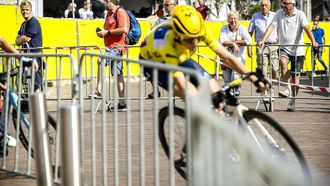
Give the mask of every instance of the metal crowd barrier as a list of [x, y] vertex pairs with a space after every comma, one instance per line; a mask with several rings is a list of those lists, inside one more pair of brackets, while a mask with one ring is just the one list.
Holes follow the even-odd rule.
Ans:
[[[16, 139], [16, 147], [1, 146], [1, 151], [5, 150], [4, 152], [8, 150], [8, 156], [4, 155], [1, 159], [1, 170], [33, 178], [37, 177], [37, 167], [47, 181], [42, 183], [42, 185], [52, 182], [50, 179], [59, 182], [60, 156], [58, 150], [60, 146], [59, 137], [56, 127], [60, 127], [60, 114], [57, 110], [61, 105], [71, 103], [73, 98], [72, 89], [75, 76], [77, 73], [75, 63], [72, 55], [66, 54], [8, 54], [0, 53], [1, 72], [8, 72], [18, 67], [15, 71], [17, 75], [12, 77], [7, 73], [6, 88], [2, 102], [1, 117], [1, 125], [3, 129], [0, 134], [9, 135]], [[34, 94], [35, 68], [23, 69], [23, 63], [34, 61], [40, 57], [45, 63], [44, 69], [39, 66], [39, 70], [43, 69], [43, 77], [42, 82], [43, 88], [42, 93], [45, 95], [46, 103], [42, 103], [38, 98], [33, 99], [29, 102], [30, 94]], [[41, 140], [48, 137], [43, 136], [50, 133], [45, 132], [45, 119], [49, 122], [48, 114], [54, 119], [55, 125], [55, 129], [46, 122], [46, 128], [53, 130], [52, 137], [53, 149], [49, 152], [51, 161], [46, 167], [42, 167], [45, 165], [47, 153], [43, 151], [48, 143]], [[30, 69], [31, 71], [28, 78], [28, 84], [24, 85], [22, 81], [23, 74]], [[55, 85], [49, 86], [49, 81], [48, 74], [54, 72], [56, 79], [50, 81], [55, 81]], [[25, 149], [21, 140], [21, 134], [24, 134], [28, 144]], [[39, 131], [41, 135], [33, 135], [32, 128], [36, 130], [35, 132]], [[42, 162], [37, 163], [36, 159], [42, 158]], [[48, 172], [43, 171], [50, 168], [55, 169]], [[68, 74], [65, 80], [62, 74]], [[42, 124], [39, 126], [31, 127], [38, 124]], [[52, 64], [55, 68], [49, 68]], [[49, 179], [49, 172], [52, 176]], [[43, 113], [47, 113], [46, 118]]]
[[[139, 77], [139, 78], [133, 81], [130, 77], [130, 72], [128, 67], [125, 89], [125, 98], [119, 98], [117, 91], [117, 87], [118, 75], [111, 76], [110, 69], [104, 65], [106, 59], [111, 59], [115, 61], [124, 59], [102, 55], [85, 53], [82, 56], [79, 67], [79, 87], [75, 90], [84, 90], [88, 87], [89, 93], [87, 94], [83, 91], [77, 91], [77, 98], [81, 107], [80, 118], [81, 123], [82, 153], [82, 172], [84, 180], [84, 184], [91, 185], [155, 185], [166, 184], [175, 179], [179, 183], [184, 184], [185, 181], [173, 175], [168, 175], [169, 171], [174, 172], [173, 164], [167, 159], [163, 151], [159, 149], [158, 132], [158, 112], [161, 107], [174, 104], [185, 105], [182, 101], [176, 99], [173, 95], [173, 87], [170, 86], [168, 98], [151, 100], [145, 98], [145, 80], [141, 72]], [[188, 77], [194, 77], [196, 72], [178, 67], [171, 67], [161, 64], [139, 60], [125, 59], [126, 63], [126, 67], [130, 65], [138, 65], [142, 73], [144, 67], [149, 67], [153, 69], [154, 74], [164, 71], [169, 72], [168, 81], [173, 83], [172, 74], [178, 70], [185, 72]], [[94, 98], [88, 98], [88, 94], [93, 93], [96, 86], [96, 81], [88, 82], [84, 81], [84, 73], [93, 74], [97, 69], [94, 68], [95, 58], [101, 58], [102, 78], [102, 96], [99, 109], [95, 112], [98, 100]], [[109, 108], [115, 106], [121, 99], [125, 100], [127, 107], [127, 112], [121, 112], [115, 109], [109, 112]], [[153, 82], [157, 85], [157, 80]], [[87, 70], [86, 65], [83, 63], [87, 63]]]
[[[300, 74], [300, 83], [296, 86], [300, 88], [299, 92], [295, 99], [305, 99], [314, 100], [312, 99], [329, 100], [330, 98], [330, 90], [329, 92], [330, 84], [330, 80], [329, 69], [325, 76], [322, 75], [316, 78], [311, 75], [314, 71], [310, 69], [308, 64], [312, 64], [313, 69], [313, 60], [314, 56], [312, 50], [311, 44], [305, 44], [303, 45], [266, 45], [261, 49], [261, 53], [258, 55], [262, 55], [270, 49], [270, 47], [290, 46], [299, 47], [304, 47], [305, 51], [304, 70]], [[285, 82], [281, 81], [281, 68], [279, 63], [279, 70], [277, 73], [279, 75], [274, 79], [272, 79], [273, 93], [269, 95], [269, 99], [274, 101], [269, 102], [265, 103], [260, 94], [255, 93], [255, 87], [251, 84], [250, 86], [251, 88], [249, 92], [245, 92], [240, 95], [240, 99], [256, 99], [257, 101], [256, 110], [259, 109], [262, 103], [265, 107], [265, 111], [274, 111], [274, 107], [277, 99], [282, 99], [278, 93], [284, 89], [286, 85]], [[249, 62], [251, 66], [251, 71], [255, 70], [257, 66], [257, 61], [256, 57], [257, 53], [257, 45], [249, 45], [252, 49], [252, 54], [251, 58], [247, 58], [247, 62]], [[270, 77], [273, 75], [272, 72], [273, 71], [272, 66], [269, 66], [267, 72], [268, 72], [267, 76]], [[220, 69], [218, 64], [216, 67], [216, 74], [221, 74]], [[311, 55], [311, 61], [306, 60], [307, 55]], [[323, 47], [330, 47], [326, 45]], [[328, 67], [330, 64], [328, 61]], [[323, 81], [326, 79], [327, 77], [327, 81]], [[287, 69], [290, 70], [290, 68]]]
[[[71, 184], [79, 182], [88, 185], [159, 185], [163, 184], [174, 185], [187, 184], [176, 172], [173, 165], [173, 155], [169, 160], [161, 148], [158, 140], [159, 124], [158, 112], [161, 107], [169, 106], [170, 110], [169, 117], [171, 121], [169, 134], [170, 140], [175, 138], [174, 130], [175, 120], [173, 113], [174, 106], [182, 107], [189, 116], [192, 108], [189, 101], [183, 102], [173, 96], [174, 89], [171, 85], [167, 98], [150, 100], [145, 98], [145, 80], [141, 72], [139, 78], [133, 81], [131, 77], [129, 65], [137, 65], [142, 73], [145, 66], [153, 69], [154, 76], [163, 71], [169, 72], [168, 83], [173, 83], [172, 74], [176, 71], [183, 71], [188, 79], [192, 77], [200, 79], [198, 75], [192, 70], [145, 61], [110, 57], [102, 54], [90, 53], [82, 53], [77, 70], [72, 55], [30, 54], [2, 54], [0, 57], [7, 57], [9, 61], [16, 61], [23, 56], [34, 57], [42, 57], [47, 62], [51, 62], [50, 58], [55, 58], [59, 69], [56, 90], [56, 111], [62, 108], [62, 112], [56, 112], [50, 115], [56, 114], [57, 127], [56, 138], [56, 152], [51, 154], [52, 178], [55, 183], [64, 183]], [[10, 154], [16, 155], [2, 158], [2, 170], [33, 177], [36, 177], [36, 161], [31, 157], [32, 149], [31, 144], [28, 151], [21, 147], [19, 140], [15, 150], [8, 148]], [[118, 74], [112, 75], [109, 67], [105, 67], [106, 58], [115, 62], [119, 60], [126, 60], [127, 75], [125, 87], [125, 98], [120, 98], [117, 93]], [[95, 62], [101, 59], [101, 72], [102, 96], [99, 109], [95, 113], [97, 100], [93, 98], [89, 98], [88, 94], [93, 92], [96, 86], [94, 81], [84, 81], [85, 74], [93, 75], [96, 70]], [[5, 118], [5, 134], [10, 133], [18, 139], [19, 133], [12, 128], [11, 118]], [[69, 70], [72, 75], [68, 92], [61, 76], [64, 70]], [[115, 105], [121, 100], [125, 100], [127, 107], [126, 112], [121, 112], [117, 109], [109, 111], [110, 107]], [[64, 69], [64, 57], [69, 61], [71, 69]], [[63, 151], [62, 158], [59, 152], [60, 148], [72, 149]], [[171, 141], [169, 149], [175, 149], [175, 144]], [[29, 141], [37, 139], [30, 134]], [[49, 166], [43, 167], [39, 170], [49, 169]], [[69, 95], [67, 102], [63, 95]], [[74, 105], [61, 107], [69, 103]], [[193, 184], [192, 180], [188, 180], [188, 184]], [[7, 65], [9, 71], [12, 65]], [[48, 92], [44, 91], [47, 99]], [[47, 103], [48, 108], [53, 105]], [[157, 80], [152, 83], [157, 85]], [[188, 127], [192, 124], [188, 121]], [[87, 89], [89, 92], [82, 91]], [[44, 113], [40, 110], [39, 114]], [[7, 61], [3, 58], [3, 62]], [[62, 162], [66, 162], [64, 166]]]
[[211, 100], [204, 95], [209, 93], [209, 88], [207, 82], [200, 84], [202, 85], [196, 97], [192, 100], [191, 107], [192, 122], [187, 125], [191, 133], [188, 139], [188, 145], [192, 150], [186, 150], [191, 154], [188, 166], [190, 169], [189, 185], [221, 185], [225, 186], [244, 185], [266, 185], [259, 175], [258, 171], [265, 170], [264, 174], [269, 176], [268, 185], [297, 185], [305, 185], [303, 180], [297, 179], [299, 176], [295, 169], [292, 169], [287, 163], [274, 160], [260, 152], [252, 140], [247, 139], [245, 135], [241, 133], [232, 126], [233, 122], [230, 118], [223, 117], [219, 117], [218, 113], [212, 111], [210, 107]]
[[[173, 97], [173, 86], [169, 88], [169, 97], [165, 100], [161, 99], [147, 100], [144, 96], [143, 78], [141, 73], [139, 82], [131, 82], [130, 78], [127, 78], [125, 99], [127, 107], [126, 112], [119, 112], [118, 108], [109, 112], [108, 108], [118, 103], [121, 98], [117, 95], [117, 84], [118, 74], [111, 75], [106, 69], [104, 64], [106, 59], [111, 59], [114, 63], [124, 58], [119, 58], [87, 53], [82, 56], [79, 66], [79, 80], [76, 98], [81, 109], [79, 114], [80, 129], [75, 129], [80, 131], [82, 159], [81, 171], [77, 167], [76, 171], [81, 172], [83, 180], [83, 184], [90, 185], [172, 185], [181, 185], [187, 183], [176, 172], [173, 165], [174, 157], [167, 158], [160, 146], [158, 139], [159, 128], [158, 123], [159, 120], [158, 115], [159, 109], [165, 106], [169, 106], [169, 127], [170, 149], [173, 151], [176, 147], [173, 140], [176, 136], [173, 130], [176, 124], [174, 114], [174, 106], [182, 107], [189, 116], [192, 108], [190, 101], [183, 102]], [[90, 74], [95, 70], [93, 66], [94, 61], [93, 58], [101, 58], [102, 92], [101, 109], [95, 112], [96, 99], [92, 97], [88, 99], [84, 91], [79, 91], [87, 86], [91, 93], [95, 87], [95, 81], [88, 84], [83, 81], [85, 71], [88, 70]], [[155, 76], [161, 71], [167, 71], [169, 84], [173, 83], [172, 73], [178, 70], [182, 71], [186, 74], [188, 78], [196, 76], [201, 83], [199, 76], [193, 71], [187, 69], [155, 63], [151, 63], [147, 61], [126, 59], [127, 65], [136, 64], [140, 66], [140, 71], [143, 72], [144, 67], [152, 68]], [[194, 106], [200, 109], [207, 111], [211, 104]], [[231, 143], [242, 143], [242, 139], [233, 137]], [[285, 176], [275, 168], [274, 172], [280, 176]], [[194, 181], [189, 180], [188, 185], [194, 185]], [[89, 63], [87, 69], [84, 69], [85, 62]], [[193, 125], [188, 121], [184, 127]], [[289, 180], [284, 179], [278, 182], [284, 183]], [[106, 78], [106, 71], [110, 76]], [[208, 93], [203, 92], [205, 98]], [[198, 179], [202, 175], [195, 175]], [[203, 112], [207, 118], [209, 115]], [[272, 167], [265, 161], [268, 167]], [[131, 75], [128, 70], [128, 77]], [[252, 150], [247, 151], [253, 154]], [[83, 59], [88, 57], [88, 61]], [[226, 135], [231, 137], [231, 133]], [[187, 132], [192, 129], [186, 129]], [[228, 143], [225, 139], [223, 142]], [[200, 118], [200, 115], [195, 116]]]

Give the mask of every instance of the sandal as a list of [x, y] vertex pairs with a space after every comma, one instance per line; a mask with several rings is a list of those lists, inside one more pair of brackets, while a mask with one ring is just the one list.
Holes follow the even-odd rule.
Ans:
[[95, 89], [94, 94], [90, 94], [89, 97], [89, 98], [93, 98], [92, 97], [96, 99], [102, 99], [102, 97], [101, 93], [97, 90], [96, 91]]

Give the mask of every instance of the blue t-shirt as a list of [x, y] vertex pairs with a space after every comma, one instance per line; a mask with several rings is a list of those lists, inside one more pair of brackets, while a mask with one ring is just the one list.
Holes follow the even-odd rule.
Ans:
[[[28, 42], [28, 46], [25, 44], [23, 44], [22, 48], [31, 48], [42, 47], [42, 32], [41, 27], [39, 22], [35, 17], [31, 17], [28, 21], [23, 22], [21, 26], [19, 32], [18, 30], [18, 35], [25, 35], [31, 38], [32, 39]], [[37, 49], [33, 50], [30, 50], [30, 52], [36, 53], [41, 52], [41, 49]]]
[[322, 39], [324, 35], [325, 34], [323, 29], [318, 27], [318, 29], [317, 27], [314, 31], [313, 29], [312, 32], [316, 41], [319, 45], [322, 45], [323, 43], [323, 39]]

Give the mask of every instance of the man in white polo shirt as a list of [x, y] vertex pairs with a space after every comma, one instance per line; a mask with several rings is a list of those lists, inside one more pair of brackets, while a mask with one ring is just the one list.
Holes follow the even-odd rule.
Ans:
[[[313, 47], [318, 47], [318, 43], [316, 42], [314, 37], [310, 29], [308, 19], [307, 21], [306, 15], [295, 7], [295, 0], [282, 0], [282, 9], [277, 11], [271, 24], [270, 24], [262, 38], [262, 40], [258, 42], [258, 46], [263, 46], [270, 35], [276, 26], [278, 34], [279, 44], [285, 46], [280, 46], [280, 55], [281, 75], [282, 81], [287, 82], [291, 78], [293, 84], [299, 84], [300, 73], [303, 69], [303, 65], [305, 54], [303, 46], [296, 46], [299, 45], [304, 45], [303, 30], [306, 33], [312, 43]], [[280, 92], [279, 95], [282, 97], [291, 97], [291, 91], [292, 93], [292, 97], [288, 105], [287, 111], [295, 111], [295, 101], [294, 97], [298, 94], [298, 87], [291, 86], [293, 87], [288, 86], [285, 90]], [[289, 72], [287, 67], [289, 60], [291, 63], [291, 68]]]

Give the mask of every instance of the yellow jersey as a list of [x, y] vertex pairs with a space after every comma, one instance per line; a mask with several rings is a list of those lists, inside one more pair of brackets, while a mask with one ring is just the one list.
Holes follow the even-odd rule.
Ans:
[[[150, 33], [148, 35], [141, 44], [140, 51], [140, 55], [143, 59], [157, 62], [161, 63], [170, 64], [176, 66], [178, 66], [185, 61], [191, 57], [195, 52], [188, 49], [181, 44], [180, 40], [175, 38], [176, 35], [172, 29], [170, 25], [161, 25], [155, 29]], [[200, 37], [198, 41], [202, 41], [209, 47], [214, 51], [221, 45], [216, 39], [214, 39], [209, 31], [205, 30], [204, 36]]]

